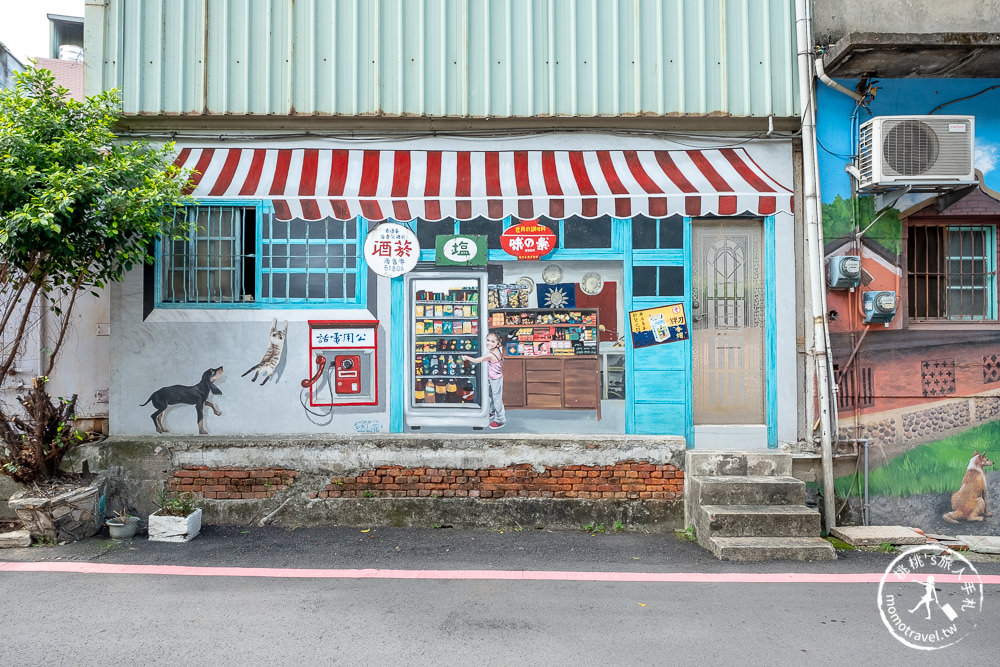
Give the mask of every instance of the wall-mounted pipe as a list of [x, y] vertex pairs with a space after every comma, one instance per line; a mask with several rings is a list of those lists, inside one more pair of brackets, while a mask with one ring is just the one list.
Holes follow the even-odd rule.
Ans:
[[869, 485], [869, 440], [866, 438], [862, 440], [864, 447], [864, 492], [863, 521], [865, 526], [870, 526], [870, 520]]
[[810, 0], [796, 0], [796, 39], [799, 64], [799, 86], [802, 115], [803, 179], [806, 253], [810, 284], [810, 295], [812, 319], [812, 346], [810, 355], [815, 375], [808, 380], [815, 383], [818, 396], [821, 452], [823, 464], [824, 528], [827, 533], [836, 526], [835, 491], [833, 479], [830, 364], [825, 304], [824, 256], [820, 214], [818, 164], [816, 136], [815, 96], [813, 83], [814, 65]]
[[831, 88], [851, 97], [860, 103], [864, 101], [864, 96], [838, 83], [825, 73], [822, 57], [818, 57], [814, 59], [815, 67], [816, 77], [826, 85]]

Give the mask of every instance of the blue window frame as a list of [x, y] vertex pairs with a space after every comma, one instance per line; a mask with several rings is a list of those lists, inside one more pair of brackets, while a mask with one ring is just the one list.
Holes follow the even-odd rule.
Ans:
[[362, 257], [364, 219], [307, 221], [301, 220], [281, 221], [274, 219], [268, 202], [213, 203], [178, 209], [175, 213], [175, 226], [182, 238], [162, 237], [157, 245], [156, 302], [158, 307], [198, 307], [227, 308], [282, 307], [327, 308], [364, 306], [366, 299], [366, 272]]

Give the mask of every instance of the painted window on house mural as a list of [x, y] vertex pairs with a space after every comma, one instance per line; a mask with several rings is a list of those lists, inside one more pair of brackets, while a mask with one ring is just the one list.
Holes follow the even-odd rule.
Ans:
[[160, 241], [158, 260], [158, 303], [165, 305], [265, 304], [269, 306], [321, 304], [328, 305], [353, 305], [361, 302], [359, 222], [328, 219], [316, 221], [293, 220], [281, 221], [262, 213], [255, 207], [227, 206], [197, 206], [179, 210], [177, 225], [184, 230], [185, 239], [164, 238]]
[[907, 246], [908, 316], [914, 320], [969, 320], [974, 321], [995, 320], [997, 304], [996, 285], [996, 244], [995, 227], [991, 225], [959, 226], [915, 225], [908, 228]]

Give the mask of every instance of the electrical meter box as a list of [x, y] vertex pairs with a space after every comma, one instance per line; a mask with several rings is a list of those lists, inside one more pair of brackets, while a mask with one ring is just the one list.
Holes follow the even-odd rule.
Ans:
[[852, 289], [859, 287], [861, 280], [861, 260], [860, 256], [852, 255], [839, 255], [830, 257], [828, 267], [828, 281], [830, 288], [837, 289], [843, 289], [847, 288]]
[[863, 303], [864, 323], [882, 323], [887, 324], [891, 322], [896, 312], [897, 305], [896, 294], [894, 291], [870, 291], [863, 294]]

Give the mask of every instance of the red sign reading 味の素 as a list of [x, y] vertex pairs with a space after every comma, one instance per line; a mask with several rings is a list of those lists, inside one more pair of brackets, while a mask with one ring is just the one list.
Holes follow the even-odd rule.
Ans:
[[551, 229], [534, 221], [526, 221], [509, 227], [501, 236], [501, 245], [504, 251], [522, 260], [536, 260], [554, 250], [558, 239]]

